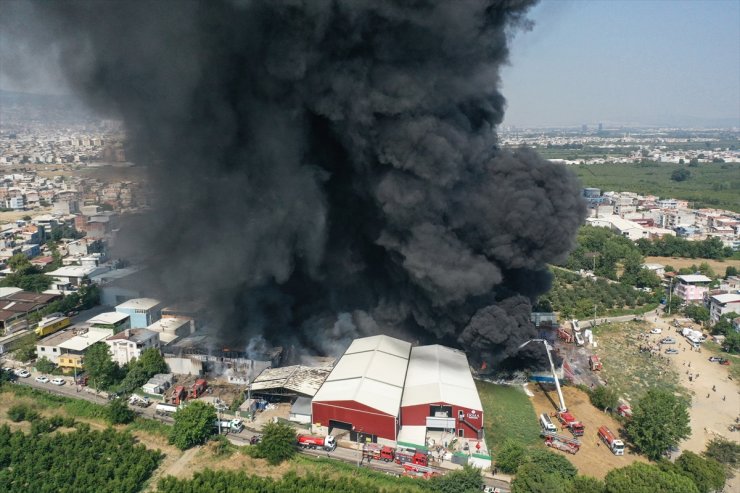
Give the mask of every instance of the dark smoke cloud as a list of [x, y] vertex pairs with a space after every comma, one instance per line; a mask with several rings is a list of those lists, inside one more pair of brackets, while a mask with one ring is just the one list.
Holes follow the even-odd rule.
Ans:
[[505, 103], [497, 89], [500, 67], [508, 57], [507, 41], [513, 29], [525, 26], [530, 0], [405, 1], [212, 1], [196, 2], [43, 2], [35, 5], [34, 17], [44, 23], [39, 44], [47, 43], [60, 53], [71, 85], [96, 107], [124, 118], [139, 163], [148, 163], [158, 195], [157, 207], [127, 238], [137, 249], [149, 252], [164, 298], [208, 298], [225, 336], [245, 340], [262, 335], [270, 341], [327, 351], [354, 335], [402, 332], [420, 340], [462, 345], [475, 361], [505, 358], [534, 331], [529, 322], [530, 302], [550, 287], [546, 264], [565, 257], [585, 212], [573, 174], [525, 149], [514, 152], [498, 149], [495, 127], [502, 121]]

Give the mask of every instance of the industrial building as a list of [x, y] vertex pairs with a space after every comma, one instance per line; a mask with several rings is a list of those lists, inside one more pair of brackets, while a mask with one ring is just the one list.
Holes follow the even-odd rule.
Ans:
[[359, 434], [374, 442], [379, 438], [396, 441], [400, 420], [400, 407], [411, 348], [410, 343], [386, 336], [379, 335], [354, 340], [336, 365], [314, 397], [312, 404], [312, 419], [315, 429], [319, 428], [326, 434], [331, 429], [342, 429], [350, 432], [350, 439], [357, 440]]
[[425, 444], [428, 432], [440, 432], [471, 440], [483, 440], [483, 408], [464, 353], [458, 350], [438, 345], [411, 347], [410, 343], [383, 335], [354, 339], [312, 400], [312, 419], [314, 430], [319, 433], [337, 433], [330, 430], [348, 430], [350, 439], [377, 442], [401, 442], [419, 445]]
[[456, 437], [475, 439], [483, 439], [483, 410], [479, 395], [471, 374], [466, 356], [462, 351], [439, 345], [412, 347], [401, 406], [401, 424], [404, 429], [411, 426], [437, 430], [454, 430]]

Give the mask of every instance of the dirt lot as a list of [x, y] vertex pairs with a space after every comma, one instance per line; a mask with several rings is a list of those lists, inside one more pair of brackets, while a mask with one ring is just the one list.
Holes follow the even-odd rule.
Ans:
[[658, 263], [664, 265], [670, 265], [677, 269], [688, 268], [694, 265], [698, 266], [704, 262], [708, 263], [715, 273], [724, 275], [725, 271], [728, 266], [733, 266], [740, 269], [740, 260], [726, 260], [721, 262], [716, 260], [708, 259], [696, 259], [672, 257], [645, 257], [645, 263]]
[[[603, 364], [603, 370], [599, 372], [601, 380], [617, 390], [621, 397], [633, 403], [650, 388], [664, 388], [674, 390], [679, 384], [679, 373], [671, 364], [671, 357], [664, 354], [657, 344], [662, 335], [645, 336], [656, 324], [654, 316], [649, 322], [629, 322], [597, 326], [594, 330], [597, 347], [589, 349], [599, 356]], [[646, 351], [647, 348], [652, 348], [654, 352]], [[589, 372], [587, 367], [583, 371]], [[673, 345], [679, 349], [678, 345]]]
[[[599, 426], [606, 425], [615, 433], [619, 432], [620, 426], [617, 421], [592, 406], [586, 394], [578, 389], [566, 386], [563, 390], [566, 405], [576, 418], [585, 425], [585, 434], [581, 439], [582, 446], [577, 454], [573, 455], [554, 450], [555, 453], [562, 454], [576, 466], [580, 473], [602, 479], [612, 469], [626, 466], [636, 461], [649, 462], [645, 458], [634, 454], [628, 449], [623, 456], [614, 456], [598, 438], [597, 431]], [[539, 386], [530, 387], [533, 393], [532, 403], [538, 415], [544, 412], [551, 413], [557, 409], [558, 396], [555, 390], [545, 392]], [[571, 436], [567, 430], [559, 433]]]

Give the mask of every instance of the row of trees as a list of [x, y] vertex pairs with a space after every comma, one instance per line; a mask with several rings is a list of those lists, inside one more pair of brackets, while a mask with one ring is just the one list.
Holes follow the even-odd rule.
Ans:
[[96, 493], [104, 492], [133, 493], [140, 491], [159, 463], [162, 457], [161, 452], [148, 450], [142, 445], [138, 445], [131, 435], [108, 429], [101, 432], [91, 430], [87, 424], [76, 423], [76, 431], [67, 433], [49, 433], [52, 429], [32, 428], [32, 434], [25, 434], [20, 431], [12, 432], [7, 425], [0, 426], [0, 482], [3, 491], [10, 493], [74, 491]]
[[622, 314], [627, 310], [639, 308], [649, 304], [658, 303], [662, 294], [658, 292], [652, 293], [643, 291], [622, 283], [610, 282], [603, 279], [589, 279], [555, 268], [553, 272], [554, 277], [552, 287], [549, 292], [541, 297], [535, 309], [541, 311], [558, 311], [562, 318], [589, 318], [593, 316], [595, 307], [599, 315], [615, 315]]
[[444, 493], [479, 493], [483, 485], [481, 470], [466, 465], [462, 470], [450, 472], [443, 476], [433, 478], [427, 481], [417, 481], [407, 478], [396, 479], [394, 485], [382, 484], [372, 477], [331, 476], [309, 474], [301, 477], [291, 471], [279, 479], [266, 478], [250, 475], [245, 472], [207, 470], [196, 474], [192, 479], [180, 479], [170, 476], [160, 480], [157, 487], [157, 493], [236, 493], [249, 492], [272, 493], [362, 492], [373, 493], [399, 493], [413, 491]]
[[694, 258], [720, 259], [732, 257], [734, 253], [731, 247], [725, 247], [720, 239], [714, 237], [700, 241], [689, 241], [683, 238], [669, 235], [664, 236], [653, 240], [643, 239], [638, 239], [635, 243], [640, 252], [644, 255], [649, 256], [683, 257]]

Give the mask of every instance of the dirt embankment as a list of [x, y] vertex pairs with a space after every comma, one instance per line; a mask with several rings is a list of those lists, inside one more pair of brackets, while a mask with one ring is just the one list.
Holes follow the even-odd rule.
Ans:
[[[618, 435], [621, 425], [614, 418], [593, 407], [585, 393], [573, 387], [563, 387], [563, 391], [565, 402], [569, 411], [585, 425], [585, 435], [579, 438], [582, 444], [578, 453], [574, 455], [555, 450], [555, 453], [562, 454], [576, 466], [580, 474], [587, 475], [601, 479], [612, 469], [624, 467], [636, 461], [647, 463], [647, 459], [634, 453], [627, 448], [624, 456], [615, 456], [598, 438], [597, 431], [599, 427], [605, 425], [613, 432]], [[557, 393], [553, 390], [547, 392], [537, 386], [529, 386], [533, 392], [532, 403], [538, 415], [545, 412], [549, 414], [556, 411], [558, 399]], [[559, 433], [570, 436], [570, 432], [566, 430], [561, 430], [558, 422]]]

